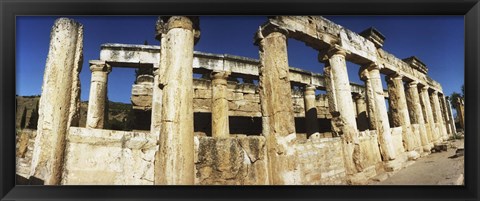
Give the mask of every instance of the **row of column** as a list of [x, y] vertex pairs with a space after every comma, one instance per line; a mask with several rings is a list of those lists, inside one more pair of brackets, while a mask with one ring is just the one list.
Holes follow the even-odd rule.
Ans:
[[[174, 16], [159, 19], [157, 23], [157, 37], [161, 42], [160, 66], [155, 71], [155, 77], [152, 102], [152, 132], [159, 133], [159, 150], [157, 154], [155, 166], [155, 184], [193, 184], [194, 179], [193, 148], [193, 115], [192, 76], [193, 48], [198, 31], [195, 18]], [[260, 49], [259, 83], [263, 128], [263, 134], [266, 138], [268, 159], [270, 164], [269, 177], [271, 184], [295, 183], [295, 177], [283, 177], [295, 169], [295, 165], [290, 156], [291, 152], [280, 150], [288, 150], [295, 138], [294, 116], [291, 97], [291, 88], [288, 74], [289, 69], [287, 57], [287, 31], [276, 27], [265, 27], [257, 32], [256, 43]], [[393, 125], [402, 127], [404, 139], [411, 139], [411, 123], [420, 125], [420, 141], [425, 150], [430, 148], [432, 142], [440, 141], [447, 133], [441, 107], [445, 108], [444, 98], [439, 99], [436, 91], [429, 96], [427, 87], [422, 87], [419, 94], [416, 82], [408, 83], [406, 92], [401, 75], [393, 75], [389, 81], [389, 92], [391, 101]], [[345, 57], [347, 53], [338, 45], [325, 52], [325, 76], [330, 109], [336, 122], [334, 126], [339, 126], [339, 131], [345, 140], [345, 155], [352, 159], [358, 150], [358, 130]], [[371, 129], [377, 130], [381, 153], [385, 161], [394, 160], [397, 154], [392, 144], [390, 126], [381, 79], [379, 65], [372, 64], [361, 68], [361, 77], [365, 82], [367, 107], [357, 104], [357, 113], [368, 114], [368, 120]], [[87, 119], [87, 128], [103, 128], [105, 119], [104, 115], [107, 76], [111, 69], [107, 64], [92, 61], [92, 82]], [[212, 137], [229, 137], [228, 119], [227, 82], [228, 72], [213, 72], [212, 77]], [[315, 104], [315, 86], [305, 86], [305, 114], [307, 125], [307, 133], [313, 134], [319, 132]], [[412, 150], [416, 147], [411, 140], [405, 140], [406, 150]], [[354, 171], [353, 159], [346, 163], [347, 171]]]

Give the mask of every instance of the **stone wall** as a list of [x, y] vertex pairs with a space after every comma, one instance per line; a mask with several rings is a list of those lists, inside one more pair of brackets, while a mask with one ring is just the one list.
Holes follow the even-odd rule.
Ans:
[[376, 131], [367, 130], [359, 133], [360, 146], [361, 154], [360, 152], [361, 157], [359, 161], [360, 161], [360, 166], [359, 170], [363, 170], [369, 167], [376, 166], [382, 161], [378, 143], [378, 135]]
[[67, 139], [67, 146], [65, 152], [64, 170], [62, 178], [62, 185], [88, 185], [92, 184], [101, 185], [124, 185], [128, 184], [133, 185], [153, 185], [153, 174], [154, 172], [153, 165], [155, 153], [158, 149], [156, 137], [149, 133], [117, 131], [85, 128], [71, 127]]
[[17, 96], [16, 99], [16, 128], [20, 128], [21, 129], [25, 128], [32, 129], [36, 129], [38, 118], [38, 105], [40, 97], [40, 96], [27, 97]]
[[265, 138], [261, 136], [252, 136], [244, 137], [217, 138], [209, 137], [195, 137], [195, 169], [196, 173], [195, 184], [220, 185], [257, 185], [268, 184], [267, 165], [267, 160], [265, 144]]
[[[230, 81], [228, 81], [227, 89], [228, 87], [227, 97], [229, 108], [229, 116], [261, 117], [260, 104], [260, 100], [258, 92], [258, 86], [251, 83], [241, 83]], [[211, 81], [207, 79], [193, 79], [194, 97], [194, 112], [201, 113], [211, 113], [211, 98], [212, 92], [211, 85]], [[134, 84], [132, 88], [132, 101], [134, 109], [138, 109], [147, 110], [151, 108], [151, 103], [152, 85], [148, 83], [142, 83], [140, 84]], [[316, 98], [317, 114], [319, 118], [331, 119], [331, 115], [328, 110], [328, 102], [325, 94], [318, 94]], [[305, 117], [303, 92], [297, 91], [292, 94], [293, 105], [295, 117]]]
[[396, 128], [391, 128], [391, 130], [392, 142], [395, 149], [395, 153], [400, 154], [406, 151], [404, 149], [404, 144], [402, 134], [402, 127], [394, 127]]
[[[63, 185], [153, 185], [154, 165], [154, 159], [155, 153], [158, 149], [156, 137], [149, 133], [141, 132], [131, 132], [71, 127], [68, 137], [62, 184]], [[239, 185], [256, 184], [267, 184], [267, 163], [265, 151], [265, 139], [261, 136], [243, 136], [220, 139], [209, 137], [195, 136], [195, 158], [196, 184], [235, 184]]]
[[313, 185], [317, 184], [328, 185], [346, 184], [346, 176], [342, 151], [342, 142], [341, 138], [311, 138], [303, 142], [298, 142], [295, 145], [295, 151], [297, 153], [293, 156], [298, 159], [298, 171], [301, 176], [302, 180], [299, 184], [309, 185]]
[[[62, 184], [67, 185], [87, 184], [142, 185], [153, 185], [153, 162], [155, 153], [158, 148], [156, 144], [156, 137], [147, 132], [131, 132], [71, 127], [68, 136], [64, 170]], [[267, 168], [268, 162], [266, 155], [265, 140], [263, 136], [256, 136], [234, 135], [228, 138], [215, 138], [196, 135], [195, 140], [195, 184], [206, 185], [218, 184], [223, 185], [257, 185], [268, 184]], [[342, 151], [342, 139], [323, 132], [319, 137], [307, 137], [299, 133], [292, 149], [294, 153], [291, 157], [296, 157], [298, 162], [295, 174], [301, 175], [299, 184], [311, 185], [315, 184], [326, 185], [331, 185], [353, 183], [346, 176]], [[361, 183], [374, 176], [378, 170], [382, 168], [376, 132], [367, 130], [359, 133], [360, 147], [361, 153], [358, 159], [358, 168], [361, 174], [354, 183]], [[17, 174], [28, 179], [34, 138], [36, 131], [23, 129], [17, 135]], [[393, 141], [397, 149], [403, 149], [401, 138], [401, 127], [392, 129]]]
[[[153, 168], [155, 152], [158, 148], [155, 136], [145, 132], [131, 132], [71, 127], [67, 138], [62, 185], [153, 185]], [[265, 140], [264, 136], [253, 136], [238, 135], [228, 138], [215, 138], [203, 136], [195, 136], [195, 184], [204, 185], [261, 185], [268, 184], [267, 166], [268, 162], [266, 154]], [[292, 149], [295, 153], [292, 157], [298, 158], [296, 174], [302, 175], [300, 184], [312, 185], [317, 184], [325, 185], [346, 184], [346, 179], [342, 150], [342, 143], [341, 138], [322, 138], [298, 139]], [[30, 170], [31, 156], [36, 130], [25, 130], [20, 131], [17, 135], [17, 175], [27, 178]], [[378, 148], [374, 149], [377, 142], [375, 135], [369, 135], [361, 139], [362, 150], [368, 150], [364, 155], [364, 163], [368, 166], [378, 163], [379, 157]]]
[[21, 130], [17, 130], [16, 139], [16, 173], [20, 176], [25, 177], [23, 178], [28, 178], [30, 172], [32, 156], [34, 145], [35, 135], [36, 137], [37, 131], [35, 130], [28, 129], [25, 129]]

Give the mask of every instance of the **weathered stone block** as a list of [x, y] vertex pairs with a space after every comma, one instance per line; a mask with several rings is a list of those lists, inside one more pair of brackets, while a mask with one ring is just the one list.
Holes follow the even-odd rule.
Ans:
[[196, 151], [197, 159], [195, 163], [196, 171], [196, 184], [209, 184], [232, 185], [239, 185], [254, 184], [259, 185], [268, 183], [267, 178], [265, 139], [259, 135], [252, 137], [238, 137], [222, 138], [200, 137]]
[[209, 99], [212, 97], [212, 93], [211, 89], [196, 89], [194, 93], [195, 93], [195, 94], [194, 98]]
[[298, 157], [298, 170], [302, 179], [301, 184], [345, 184], [345, 169], [343, 159], [341, 140], [340, 138], [311, 138], [303, 143], [298, 143], [295, 145], [296, 155], [291, 157]]
[[193, 107], [196, 109], [203, 109], [209, 111], [210, 111], [211, 107], [211, 99], [202, 99], [194, 98], [193, 101]]
[[243, 94], [244, 93], [240, 93], [236, 92], [235, 94], [234, 92], [233, 99], [234, 100], [243, 100], [244, 99]]
[[92, 129], [72, 127], [68, 136], [68, 142], [66, 151], [65, 164], [62, 181], [62, 185], [124, 185], [128, 184], [135, 185], [153, 185], [153, 166], [155, 153], [158, 148], [157, 143], [157, 137], [147, 133], [119, 131]]

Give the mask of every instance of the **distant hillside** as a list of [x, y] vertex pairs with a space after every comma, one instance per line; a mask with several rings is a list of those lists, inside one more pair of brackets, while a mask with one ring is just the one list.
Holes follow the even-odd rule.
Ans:
[[[38, 114], [38, 105], [40, 97], [39, 95], [35, 96], [16, 96], [16, 128], [24, 128], [35, 129], [37, 128]], [[131, 104], [120, 103], [116, 102], [109, 101], [108, 107], [109, 111], [109, 120], [107, 124], [107, 129], [118, 130], [131, 130], [133, 126], [134, 117]], [[85, 127], [86, 123], [86, 119], [88, 108], [88, 101], [82, 101], [80, 109], [80, 127]]]

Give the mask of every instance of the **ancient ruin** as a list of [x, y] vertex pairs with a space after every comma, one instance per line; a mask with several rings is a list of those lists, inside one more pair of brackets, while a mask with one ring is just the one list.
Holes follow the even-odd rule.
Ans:
[[[222, 184], [234, 185], [347, 184], [363, 184], [380, 173], [397, 171], [418, 158], [428, 155], [434, 146], [443, 143], [456, 133], [450, 102], [443, 93], [441, 85], [427, 75], [428, 67], [416, 57], [400, 59], [382, 49], [385, 38], [378, 30], [371, 28], [359, 34], [351, 31], [322, 17], [300, 16], [279, 16], [269, 18], [254, 35], [254, 43], [259, 49], [259, 60], [224, 54], [220, 55], [194, 51], [195, 44], [201, 37], [198, 17], [170, 16], [160, 17], [156, 25], [156, 38], [162, 46], [115, 44], [102, 44], [99, 57], [89, 60], [92, 75], [88, 108], [85, 127], [79, 127], [80, 88], [79, 75], [81, 69], [83, 37], [83, 25], [63, 17], [56, 21], [51, 33], [51, 40], [40, 101], [38, 107], [38, 122], [36, 130], [23, 130], [17, 141], [17, 174], [35, 183], [50, 185], [102, 184], [127, 185], [154, 185], [177, 184], [185, 185]], [[147, 70], [139, 74], [132, 88], [131, 99], [133, 110], [145, 125], [133, 131], [107, 130], [107, 85], [109, 73], [121, 66]], [[319, 68], [324, 67], [324, 74], [319, 74], [288, 66], [287, 38], [293, 38], [318, 51]], [[358, 75], [365, 83], [359, 84], [351, 83], [347, 71], [347, 60], [359, 66]], [[381, 74], [385, 75], [388, 87], [383, 89]], [[460, 105], [463, 128], [463, 101]]]

